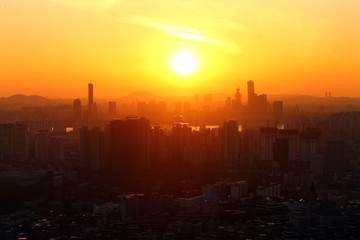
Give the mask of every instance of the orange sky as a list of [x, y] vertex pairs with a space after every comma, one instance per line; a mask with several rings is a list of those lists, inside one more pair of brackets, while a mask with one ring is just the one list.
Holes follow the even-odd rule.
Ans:
[[[198, 93], [232, 93], [238, 84], [244, 94], [247, 80], [254, 79], [257, 93], [323, 95], [325, 91], [332, 91], [334, 96], [345, 96], [360, 97], [360, 27], [360, 0], [315, 0], [290, 1], [286, 0], [175, 0], [169, 1], [157, 0], [0, 0], [0, 96], [8, 96], [16, 93], [35, 94], [51, 97], [86, 97], [88, 81], [94, 82], [96, 97], [119, 97], [134, 91], [145, 90], [161, 95], [184, 95]], [[174, 55], [183, 50], [190, 51], [198, 58], [199, 68], [193, 75], [179, 76], [171, 69], [171, 61]]]

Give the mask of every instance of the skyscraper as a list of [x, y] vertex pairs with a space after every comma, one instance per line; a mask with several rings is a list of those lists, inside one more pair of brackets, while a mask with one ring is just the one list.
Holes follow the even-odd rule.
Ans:
[[267, 114], [267, 108], [268, 104], [267, 100], [267, 96], [266, 94], [262, 94], [258, 96], [258, 113], [263, 115]]
[[112, 120], [109, 125], [110, 161], [110, 166], [114, 171], [129, 172], [140, 172], [148, 169], [149, 163], [149, 135], [150, 127], [149, 120], [145, 118], [128, 117], [124, 120]]
[[101, 131], [97, 126], [91, 130], [87, 130], [89, 128], [85, 127], [80, 130], [80, 151], [81, 167], [84, 169], [89, 170], [93, 172], [96, 172], [105, 168], [106, 152], [105, 154], [106, 149], [106, 145], [105, 132]]
[[265, 128], [260, 128], [260, 163], [263, 167], [268, 168], [272, 167], [274, 154], [273, 155], [274, 146], [276, 139], [278, 129], [276, 128], [269, 127]]
[[239, 163], [239, 159], [241, 150], [240, 141], [240, 136], [238, 128], [238, 124], [236, 120], [231, 120], [229, 121], [224, 123], [224, 125], [222, 137], [222, 147], [223, 165], [227, 166], [231, 166], [233, 167], [238, 165]]
[[73, 118], [76, 120], [80, 120], [81, 118], [81, 114], [82, 116], [81, 111], [82, 111], [81, 106], [81, 100], [78, 98], [74, 100], [73, 105]]
[[92, 118], [94, 114], [93, 93], [93, 85], [94, 84], [90, 83], [88, 85], [88, 117], [91, 118]]
[[334, 140], [330, 141], [326, 141], [325, 144], [325, 159], [324, 157], [325, 164], [324, 162], [325, 173], [326, 177], [330, 178], [334, 178], [335, 174], [339, 175], [343, 174], [344, 170], [345, 162], [344, 158], [345, 154], [345, 142], [342, 140]]
[[4, 123], [0, 125], [0, 159], [7, 159], [11, 160], [16, 159], [23, 159], [27, 156], [28, 144], [27, 138], [28, 134], [27, 128], [25, 124], [11, 123]]
[[257, 95], [254, 90], [255, 90], [254, 84], [255, 83], [251, 80], [247, 82], [248, 96], [248, 113], [251, 114], [256, 114], [257, 112]]
[[274, 101], [273, 104], [273, 112], [274, 120], [277, 122], [281, 121], [283, 117], [283, 102], [281, 101]]
[[109, 115], [111, 116], [115, 116], [116, 114], [116, 102], [109, 102]]

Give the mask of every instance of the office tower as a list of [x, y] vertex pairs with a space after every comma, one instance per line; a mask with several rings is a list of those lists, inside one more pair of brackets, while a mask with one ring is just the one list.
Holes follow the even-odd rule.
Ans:
[[274, 154], [273, 153], [274, 143], [276, 142], [276, 138], [278, 129], [276, 128], [268, 127], [266, 128], [260, 128], [260, 165], [263, 167], [268, 168], [272, 167]]
[[234, 109], [237, 111], [241, 110], [242, 104], [242, 96], [240, 92], [240, 90], [238, 87], [236, 90], [235, 97], [233, 105]]
[[116, 102], [109, 102], [109, 115], [111, 116], [115, 116], [116, 114]]
[[237, 121], [233, 120], [231, 120], [227, 122], [224, 122], [224, 127], [222, 131], [222, 149], [223, 165], [229, 167], [233, 167], [238, 165], [241, 151], [240, 138]]
[[148, 169], [149, 163], [149, 135], [150, 127], [149, 120], [145, 118], [128, 117], [124, 120], [112, 120], [109, 125], [110, 163], [110, 167], [115, 171], [130, 173], [133, 172], [142, 172]]
[[93, 92], [93, 85], [94, 84], [90, 83], [88, 85], [88, 116], [90, 119], [93, 118], [94, 112]]
[[11, 123], [4, 123], [0, 125], [0, 159], [10, 160], [19, 159], [23, 160], [27, 157], [28, 145], [27, 136], [28, 138], [27, 132], [28, 134], [27, 128], [25, 124]]
[[248, 163], [248, 166], [253, 166], [255, 159], [257, 159], [259, 157], [260, 153], [259, 149], [260, 135], [259, 131], [247, 129], [246, 130], [242, 132], [243, 136], [243, 152]]
[[252, 115], [257, 113], [257, 95], [254, 90], [255, 90], [254, 84], [255, 83], [251, 80], [247, 82], [248, 94], [248, 113]]
[[35, 140], [35, 161], [37, 162], [46, 163], [49, 159], [48, 151], [49, 147], [49, 138], [50, 138], [49, 134], [47, 130], [41, 130], [39, 133], [35, 134], [34, 138]]
[[166, 161], [168, 153], [168, 136], [166, 136], [163, 129], [159, 126], [154, 126], [150, 131], [150, 155], [149, 157], [151, 165], [160, 166], [164, 167], [168, 164]]
[[345, 144], [343, 140], [334, 140], [330, 141], [326, 141], [325, 143], [325, 147], [324, 168], [325, 176], [329, 178], [334, 178], [335, 174], [340, 175], [345, 171], [344, 164], [345, 166], [345, 159], [344, 161], [345, 151]]
[[300, 167], [303, 169], [309, 169], [311, 160], [317, 155], [319, 154], [319, 145], [321, 134], [321, 133], [308, 130], [307, 131], [301, 132], [299, 136], [300, 138]]
[[263, 94], [259, 95], [257, 99], [258, 99], [258, 114], [265, 115], [267, 114], [267, 108], [268, 104], [267, 100], [267, 96], [266, 94]]
[[93, 105], [93, 113], [92, 117], [94, 118], [98, 117], [97, 116], [98, 111], [96, 102], [94, 102]]
[[251, 96], [255, 94], [255, 90], [254, 83], [252, 80], [250, 80], [247, 82], [248, 98], [248, 103], [249, 101]]
[[105, 132], [96, 127], [90, 130], [86, 127], [80, 129], [80, 152], [81, 168], [94, 172], [104, 169], [106, 165], [106, 145]]
[[191, 131], [191, 127], [189, 127], [187, 123], [178, 122], [176, 123], [175, 123], [172, 129], [172, 133], [170, 136], [170, 142], [171, 160], [175, 166], [183, 166], [187, 161], [185, 152], [189, 149], [190, 145]]
[[282, 120], [283, 118], [283, 102], [281, 101], [274, 101], [273, 104], [273, 114], [275, 122], [278, 122]]
[[73, 102], [73, 118], [76, 120], [80, 120], [82, 115], [82, 113], [81, 100], [79, 99], [75, 99]]
[[280, 169], [282, 173], [288, 172], [289, 168], [289, 139], [287, 138], [277, 138], [274, 144], [273, 149], [274, 161], [279, 163]]
[[65, 158], [65, 152], [64, 139], [60, 137], [50, 137], [48, 155], [50, 160], [57, 161], [63, 161]]
[[296, 161], [297, 153], [296, 151], [297, 147], [298, 131], [295, 129], [287, 129], [283, 130], [279, 130], [278, 135], [279, 138], [282, 139], [287, 139], [288, 145], [288, 164], [289, 168], [294, 169]]

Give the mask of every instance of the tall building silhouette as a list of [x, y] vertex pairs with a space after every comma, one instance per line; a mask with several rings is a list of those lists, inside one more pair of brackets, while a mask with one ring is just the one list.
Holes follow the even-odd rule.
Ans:
[[81, 100], [78, 98], [73, 101], [73, 118], [76, 120], [80, 120], [82, 115], [82, 111]]
[[240, 89], [238, 88], [236, 89], [235, 98], [233, 102], [233, 108], [238, 111], [239, 110], [241, 110], [242, 106], [242, 96], [240, 92]]
[[273, 104], [273, 112], [274, 120], [277, 122], [281, 121], [283, 118], [283, 102], [281, 101], [274, 101]]
[[116, 114], [116, 102], [109, 102], [109, 107], [108, 105], [109, 109], [108, 109], [109, 111], [109, 115], [111, 116], [115, 116]]
[[141, 172], [147, 170], [149, 165], [149, 134], [150, 128], [149, 119], [144, 118], [129, 117], [124, 120], [112, 120], [109, 125], [110, 165], [111, 169], [122, 172]]
[[258, 96], [258, 113], [263, 115], [267, 114], [267, 108], [268, 104], [267, 100], [267, 96], [266, 94], [262, 94]]
[[248, 98], [248, 113], [252, 115], [257, 113], [257, 94], [255, 94], [255, 89], [254, 82], [251, 80], [247, 82]]
[[101, 131], [98, 127], [96, 127], [90, 130], [86, 127], [80, 129], [80, 152], [81, 168], [94, 172], [104, 169], [106, 164], [106, 141], [105, 132]]
[[260, 165], [263, 167], [268, 168], [272, 167], [274, 156], [273, 149], [274, 151], [274, 143], [275, 145], [278, 129], [276, 128], [268, 127], [266, 128], [260, 128]]
[[89, 118], [93, 118], [94, 114], [94, 107], [93, 90], [93, 85], [92, 83], [88, 83], [88, 116]]
[[238, 128], [238, 124], [236, 120], [231, 120], [227, 122], [224, 122], [224, 126], [222, 134], [222, 149], [223, 165], [228, 167], [230, 166], [234, 167], [238, 165], [239, 163], [239, 159], [241, 150], [240, 141], [240, 136]]
[[170, 137], [170, 141], [171, 155], [173, 163], [176, 166], [183, 166], [183, 165], [186, 161], [184, 152], [190, 147], [191, 130], [191, 126], [190, 128], [187, 123], [177, 122], [176, 122], [173, 127], [172, 129], [172, 133]]
[[15, 123], [4, 123], [0, 125], [0, 159], [23, 159], [27, 156], [28, 152], [28, 140], [27, 142], [28, 133], [27, 128], [25, 124]]

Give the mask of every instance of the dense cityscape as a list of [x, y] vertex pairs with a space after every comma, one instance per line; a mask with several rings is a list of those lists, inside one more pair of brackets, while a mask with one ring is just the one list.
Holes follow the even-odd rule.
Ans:
[[[27, 105], [25, 101], [16, 105], [1, 105], [0, 120], [0, 197], [0, 239], [11, 239], [215, 239], [360, 239], [360, 208], [359, 203], [360, 153], [359, 149], [360, 113], [356, 98], [343, 106], [344, 99], [336, 98], [329, 92], [309, 104], [304, 101], [292, 105], [291, 100], [269, 99], [267, 94], [256, 94], [254, 81], [249, 80], [247, 84], [246, 100], [239, 88], [231, 95], [217, 101], [212, 94], [198, 95], [185, 98], [142, 100], [141, 94], [128, 103], [113, 100], [97, 105], [94, 96], [94, 84], [88, 83], [88, 99], [75, 99], [72, 103]], [[23, 96], [13, 96], [13, 98], [31, 98]]]

